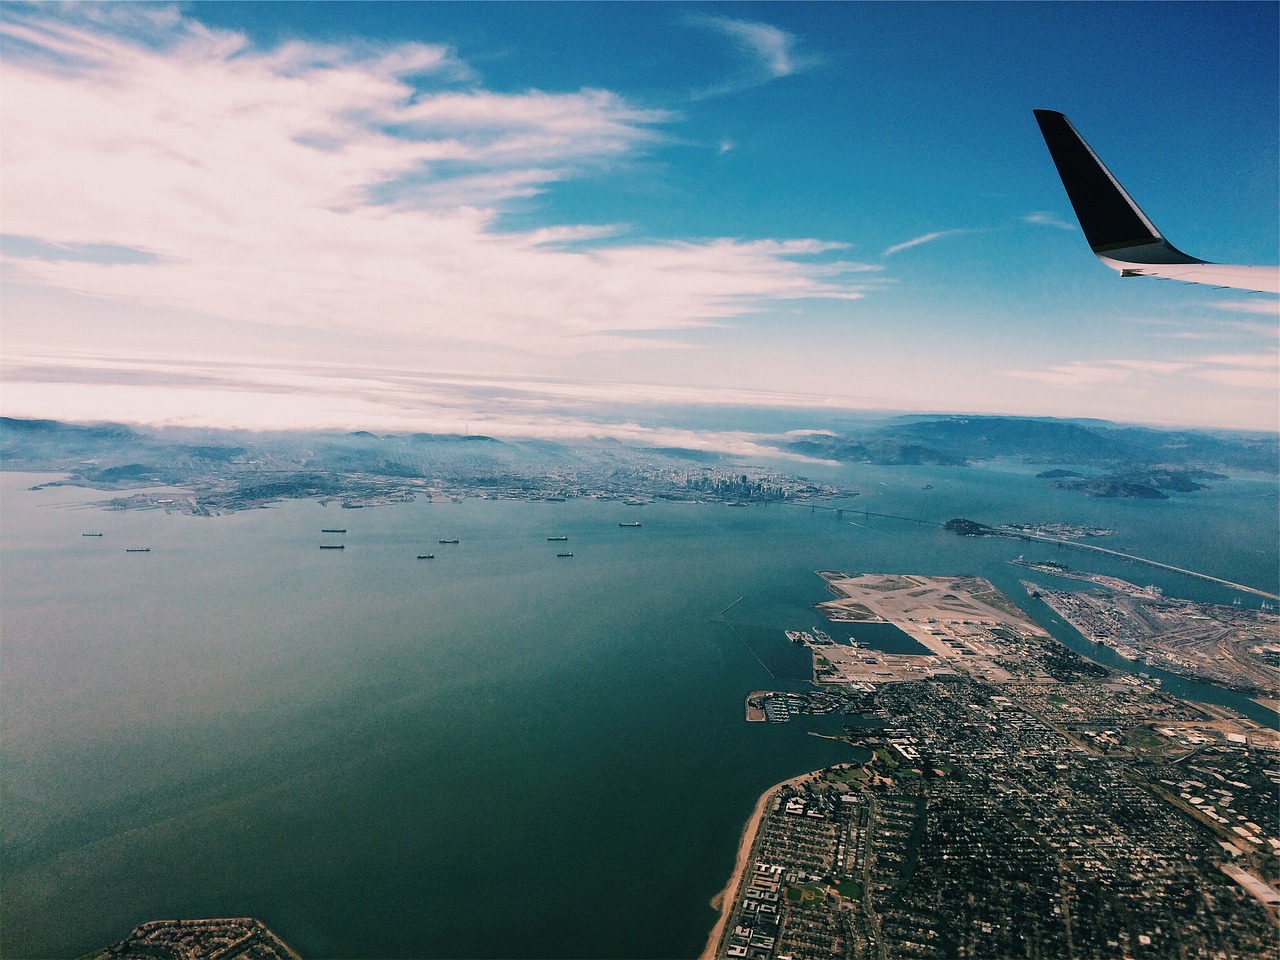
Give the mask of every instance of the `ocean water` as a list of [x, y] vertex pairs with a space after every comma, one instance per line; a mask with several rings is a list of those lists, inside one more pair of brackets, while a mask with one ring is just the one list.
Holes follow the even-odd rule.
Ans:
[[[1021, 466], [976, 468], [855, 468], [826, 474], [862, 492], [843, 512], [786, 505], [468, 501], [346, 510], [305, 500], [212, 519], [86, 507], [103, 494], [64, 488], [29, 491], [42, 476], [0, 473], [0, 754], [3, 796], [0, 952], [11, 957], [76, 956], [121, 938], [138, 922], [161, 917], [258, 916], [306, 957], [688, 957], [699, 952], [717, 916], [708, 903], [729, 877], [742, 827], [761, 790], [796, 773], [854, 757], [850, 749], [808, 734], [833, 718], [779, 725], [744, 723], [743, 698], [751, 689], [800, 687], [809, 661], [782, 632], [822, 624], [812, 605], [830, 597], [815, 570], [982, 574], [1077, 650], [1096, 651], [1027, 597], [1009, 560], [1035, 551], [1025, 542], [960, 538], [929, 525], [864, 516], [857, 509], [941, 521], [960, 515], [988, 523], [1064, 520], [1116, 529], [1102, 544], [1275, 592], [1277, 580], [1275, 478], [1240, 478], [1167, 501], [1098, 501], [1046, 487]], [[1102, 556], [1043, 548], [1044, 558], [1161, 587], [1173, 595], [1231, 602], [1230, 589]], [[1187, 695], [1248, 706], [1243, 697], [1205, 685], [1176, 681]], [[323, 527], [347, 527], [344, 551], [319, 551]]]

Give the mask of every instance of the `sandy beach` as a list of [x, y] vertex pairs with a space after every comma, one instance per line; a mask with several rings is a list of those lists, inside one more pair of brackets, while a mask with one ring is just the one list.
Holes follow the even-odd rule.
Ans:
[[738, 893], [751, 859], [751, 855], [760, 826], [770, 803], [777, 792], [785, 786], [801, 784], [813, 778], [816, 773], [807, 773], [775, 784], [761, 795], [744, 829], [733, 873], [726, 887], [712, 899], [711, 906], [720, 910], [720, 916], [700, 956], [700, 960], [714, 960], [717, 949], [733, 909]]

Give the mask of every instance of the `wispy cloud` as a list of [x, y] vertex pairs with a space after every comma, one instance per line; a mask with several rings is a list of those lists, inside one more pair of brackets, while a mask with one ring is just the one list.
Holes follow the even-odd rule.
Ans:
[[1084, 390], [1104, 384], [1113, 384], [1130, 378], [1131, 372], [1123, 367], [1112, 363], [1103, 362], [1099, 363], [1082, 361], [1075, 361], [1067, 364], [1052, 365], [1046, 368], [1029, 370], [1004, 370], [1004, 375], [1071, 390]]
[[821, 63], [821, 57], [799, 51], [800, 40], [793, 34], [768, 24], [724, 16], [704, 14], [692, 14], [683, 19], [687, 25], [711, 30], [728, 37], [743, 56], [745, 62], [742, 70], [725, 82], [704, 89], [695, 94], [695, 98], [702, 99], [729, 94], [754, 87], [813, 68]]
[[[1153, 316], [1130, 318], [1125, 322], [1140, 327], [1151, 328], [1152, 336], [1161, 339], [1223, 342], [1261, 339], [1265, 341], [1280, 339], [1280, 323], [1227, 319], [1210, 314], [1196, 317], [1178, 316]], [[1233, 312], [1267, 314], [1277, 311], [1277, 305], [1257, 304], [1263, 309], [1257, 309], [1252, 301], [1211, 303], [1209, 307]]]
[[1273, 351], [1264, 353], [1220, 354], [1209, 355], [1203, 358], [1203, 366], [1194, 371], [1193, 376], [1206, 381], [1238, 388], [1267, 391], [1273, 393], [1280, 389], [1280, 355]]
[[931, 232], [889, 247], [880, 255], [886, 258], [902, 251], [950, 236], [967, 233], [972, 231], [962, 228]]
[[1171, 383], [1188, 377], [1241, 387], [1274, 390], [1280, 383], [1280, 358], [1273, 354], [1211, 354], [1202, 357], [1168, 360], [1138, 359], [1117, 359], [1094, 361], [1078, 361], [1038, 369], [1004, 370], [1004, 375], [1074, 391], [1087, 391], [1103, 385], [1150, 383], [1160, 381]]
[[1252, 390], [1262, 390], [1273, 392], [1280, 388], [1280, 371], [1232, 368], [1213, 368], [1197, 371], [1195, 376], [1199, 379], [1230, 387]]
[[148, 252], [110, 243], [51, 243], [35, 238], [12, 234], [0, 234], [0, 256], [17, 259], [27, 258], [52, 262], [69, 261], [104, 264], [145, 263], [155, 263], [156, 257]]
[[1047, 226], [1063, 230], [1074, 231], [1079, 229], [1077, 224], [1067, 222], [1051, 212], [1037, 211], [1026, 215], [1022, 218], [1022, 222], [1033, 225]]
[[[1215, 308], [1230, 312], [1266, 315], [1275, 318], [1280, 318], [1280, 299], [1259, 299], [1224, 301], [1220, 301], [1210, 304]], [[1275, 330], [1280, 328], [1273, 326], [1268, 329]]]
[[[661, 141], [670, 113], [637, 106], [609, 91], [497, 93], [482, 88], [451, 49], [421, 44], [315, 44], [299, 41], [259, 50], [243, 34], [209, 29], [174, 9], [135, 5], [7, 8], [0, 26], [7, 53], [1, 62], [5, 228], [29, 244], [5, 251], [10, 279], [146, 307], [262, 325], [410, 337], [443, 353], [452, 344], [536, 353], [633, 349], [646, 332], [671, 331], [724, 321], [781, 299], [861, 296], [864, 265], [831, 261], [829, 246], [811, 241], [620, 242], [618, 225], [545, 224], [523, 231], [500, 228], [500, 215], [553, 185], [636, 160]], [[800, 68], [790, 39], [755, 25], [710, 17], [751, 51], [771, 76]], [[128, 256], [51, 256], [56, 251], [128, 251]]]

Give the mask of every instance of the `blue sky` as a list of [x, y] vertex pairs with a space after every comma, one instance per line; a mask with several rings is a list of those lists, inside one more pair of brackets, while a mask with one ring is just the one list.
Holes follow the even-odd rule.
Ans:
[[612, 435], [750, 449], [744, 432], [690, 438], [639, 424], [653, 403], [735, 407], [1019, 414], [1274, 430], [1280, 417], [1276, 298], [1159, 281], [1121, 280], [1089, 255], [1031, 115], [1032, 108], [1063, 110], [1173, 243], [1210, 261], [1275, 264], [1280, 243], [1280, 24], [1275, 3], [215, 4], [0, 5], [0, 151], [3, 359], [0, 406], [7, 415], [231, 426], [457, 430], [461, 423], [488, 434]]

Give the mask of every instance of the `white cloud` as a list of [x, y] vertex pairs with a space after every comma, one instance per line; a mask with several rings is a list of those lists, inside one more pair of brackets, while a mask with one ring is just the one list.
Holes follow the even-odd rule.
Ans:
[[1274, 391], [1280, 383], [1280, 357], [1272, 353], [1253, 354], [1216, 354], [1172, 360], [1134, 359], [1116, 359], [1096, 361], [1080, 361], [1034, 370], [1005, 370], [1005, 375], [1072, 391], [1089, 392], [1099, 387], [1122, 385], [1149, 388], [1159, 385], [1171, 386], [1192, 378], [1250, 390], [1259, 389]]
[[1252, 354], [1219, 354], [1209, 355], [1201, 358], [1203, 362], [1217, 365], [1241, 368], [1256, 369], [1276, 371], [1280, 366], [1280, 357], [1273, 353], [1256, 353]]
[[705, 89], [695, 94], [695, 98], [702, 99], [734, 93], [807, 70], [822, 63], [819, 57], [798, 51], [799, 41], [795, 35], [776, 27], [763, 23], [718, 15], [696, 14], [687, 16], [683, 22], [691, 26], [707, 28], [727, 36], [744, 56], [746, 63], [742, 71], [725, 82]]
[[742, 51], [756, 60], [770, 76], [775, 78], [787, 76], [802, 68], [806, 61], [797, 58], [794, 51], [795, 39], [792, 35], [780, 29], [766, 24], [721, 16], [706, 16], [697, 20], [705, 25], [720, 30], [733, 39]]
[[[1220, 342], [1263, 339], [1269, 341], [1280, 338], [1280, 323], [1245, 320], [1225, 319], [1215, 315], [1199, 316], [1193, 314], [1189, 316], [1171, 316], [1132, 318], [1125, 322], [1135, 325], [1152, 328], [1154, 336], [1161, 340], [1170, 339]], [[1249, 301], [1245, 302], [1220, 302], [1207, 305], [1213, 308], [1246, 313], [1274, 313], [1278, 307], [1264, 302]]]
[[1118, 359], [1107, 362], [1111, 366], [1141, 374], [1149, 374], [1161, 376], [1178, 374], [1190, 369], [1193, 365], [1190, 361], [1166, 361], [1147, 359]]
[[[1248, 300], [1214, 302], [1211, 306], [1225, 311], [1266, 315], [1273, 317], [1280, 317], [1280, 300], [1272, 299], [1252, 299]], [[1269, 330], [1273, 331], [1280, 329], [1273, 325]]]
[[1056, 365], [1037, 370], [1007, 370], [1002, 372], [1007, 376], [1030, 380], [1057, 387], [1075, 390], [1086, 390], [1104, 384], [1112, 384], [1128, 379], [1130, 375], [1123, 367], [1110, 363], [1094, 363], [1082, 361], [1076, 361], [1068, 364]]
[[1273, 393], [1280, 387], [1280, 372], [1255, 369], [1229, 368], [1212, 368], [1197, 371], [1192, 375], [1199, 379], [1231, 387], [1252, 390], [1263, 390]]
[[1023, 217], [1022, 221], [1028, 224], [1046, 226], [1064, 230], [1073, 231], [1078, 230], [1078, 225], [1065, 221], [1053, 213], [1044, 211], [1036, 211]]
[[1263, 390], [1273, 394], [1280, 388], [1280, 357], [1275, 352], [1254, 354], [1216, 354], [1203, 357], [1204, 366], [1198, 368], [1191, 374], [1199, 379], [1231, 387], [1249, 390]]
[[[32, 240], [26, 255], [6, 257], [11, 278], [135, 305], [259, 324], [409, 336], [442, 349], [453, 343], [543, 353], [631, 349], [645, 334], [718, 323], [778, 299], [861, 296], [852, 274], [867, 267], [822, 258], [832, 247], [813, 241], [619, 243], [617, 225], [549, 224], [523, 231], [500, 230], [497, 219], [516, 200], [539, 195], [548, 185], [628, 161], [660, 141], [667, 112], [637, 107], [609, 91], [499, 93], [457, 85], [471, 74], [448, 48], [422, 44], [338, 46], [299, 42], [260, 51], [239, 34], [209, 29], [169, 8], [110, 4], [64, 8], [9, 8], [5, 15], [0, 159], [5, 195], [5, 231]], [[789, 43], [747, 25], [731, 29], [777, 72], [797, 68]], [[38, 256], [38, 245], [104, 245], [137, 255], [130, 263]]]

